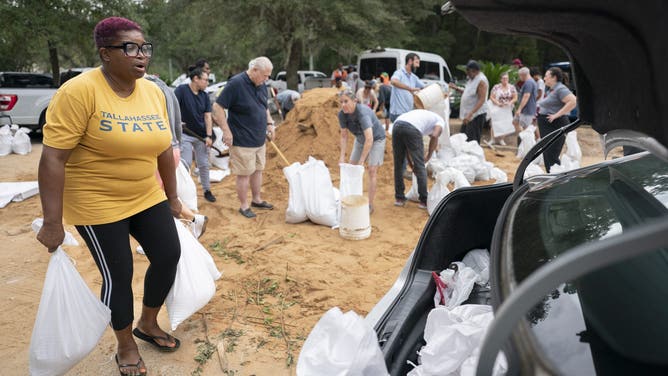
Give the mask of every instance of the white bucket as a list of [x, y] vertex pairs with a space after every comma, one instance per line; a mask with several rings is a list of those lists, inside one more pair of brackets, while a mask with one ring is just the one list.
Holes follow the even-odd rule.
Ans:
[[341, 216], [339, 230], [340, 236], [346, 239], [355, 240], [361, 240], [370, 237], [371, 231], [369, 209], [368, 199], [364, 196], [360, 195], [349, 195], [341, 199]]
[[414, 107], [418, 109], [425, 109], [429, 110], [434, 106], [442, 104], [444, 100], [443, 92], [440, 85], [436, 83], [434, 83], [427, 86], [414, 95]]

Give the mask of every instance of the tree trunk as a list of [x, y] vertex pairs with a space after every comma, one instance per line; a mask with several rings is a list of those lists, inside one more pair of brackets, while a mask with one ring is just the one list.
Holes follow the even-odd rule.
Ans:
[[55, 42], [49, 39], [47, 41], [51, 66], [53, 81], [54, 86], [60, 86], [60, 75], [59, 73], [60, 69], [59, 64], [57, 47]]
[[298, 72], [299, 66], [301, 62], [302, 52], [302, 43], [300, 39], [295, 39], [292, 43], [290, 50], [288, 54], [288, 58], [286, 64], [286, 72], [287, 88], [294, 90], [298, 90]]

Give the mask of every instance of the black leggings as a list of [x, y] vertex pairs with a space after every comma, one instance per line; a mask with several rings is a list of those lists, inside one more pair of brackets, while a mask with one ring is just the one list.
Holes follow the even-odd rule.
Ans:
[[461, 133], [465, 133], [467, 136], [467, 141], [475, 141], [480, 143], [483, 129], [486, 121], [486, 114], [480, 114], [472, 119], [471, 121], [466, 124], [462, 125]]
[[134, 318], [132, 285], [133, 269], [133, 252], [130, 246], [129, 236], [132, 235], [142, 246], [150, 263], [145, 275], [143, 305], [153, 308], [161, 306], [173, 284], [180, 255], [180, 244], [172, 213], [166, 200], [156, 205], [130, 217], [113, 223], [98, 225], [78, 225], [76, 228], [85, 241], [102, 275], [101, 301], [111, 309], [111, 322], [114, 330], [120, 330], [131, 324]]
[[[552, 165], [556, 164], [560, 165], [560, 158], [559, 158], [565, 142], [565, 137], [562, 135], [549, 147], [543, 152], [544, 163], [547, 172], [549, 173]], [[549, 134], [558, 129], [569, 124], [570, 122], [567, 116], [562, 116], [556, 119], [551, 123], [547, 120], [547, 115], [538, 115], [537, 121], [541, 138], [545, 137]]]

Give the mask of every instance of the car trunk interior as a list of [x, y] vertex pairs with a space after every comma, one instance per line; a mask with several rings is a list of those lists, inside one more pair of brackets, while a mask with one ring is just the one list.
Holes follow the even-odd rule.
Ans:
[[[431, 275], [432, 271], [439, 273], [448, 267], [451, 262], [460, 261], [471, 249], [489, 249], [497, 218], [506, 200], [512, 192], [512, 184], [501, 184], [491, 186], [462, 188], [454, 191], [443, 200], [435, 210], [427, 223], [416, 247], [407, 283], [395, 301], [376, 327], [380, 344], [391, 375], [404, 375], [412, 369], [407, 360], [417, 364], [417, 353], [424, 344], [423, 333], [428, 314], [434, 307], [435, 284]], [[464, 304], [491, 304], [490, 290], [476, 286], [469, 298]]]

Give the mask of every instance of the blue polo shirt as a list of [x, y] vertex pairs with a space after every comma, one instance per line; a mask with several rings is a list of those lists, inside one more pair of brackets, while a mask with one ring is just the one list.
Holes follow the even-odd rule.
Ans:
[[[397, 88], [393, 86], [392, 88], [390, 100], [390, 114], [400, 115], [406, 112], [413, 110], [414, 104], [413, 99], [413, 95], [410, 91]], [[419, 79], [415, 73], [408, 73], [404, 67], [394, 72], [390, 80], [397, 80], [411, 88], [422, 88], [425, 86]]]
[[266, 141], [267, 121], [267, 113], [266, 115], [268, 95], [265, 83], [256, 87], [245, 71], [232, 77], [228, 82], [216, 102], [228, 111], [227, 121], [230, 127], [233, 137], [233, 145], [241, 147], [259, 147], [264, 145]]
[[184, 124], [185, 122], [185, 127], [196, 133], [202, 138], [206, 137], [206, 129], [204, 117], [204, 113], [211, 112], [211, 105], [208, 94], [203, 91], [199, 91], [197, 95], [194, 94], [188, 84], [181, 84], [173, 91], [179, 103], [181, 114], [181, 119]]

